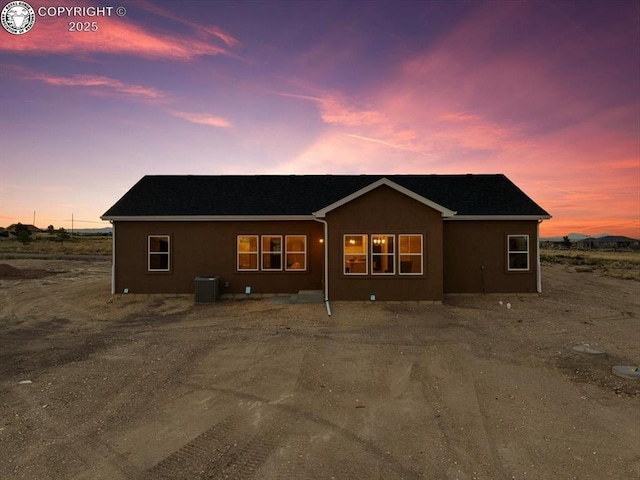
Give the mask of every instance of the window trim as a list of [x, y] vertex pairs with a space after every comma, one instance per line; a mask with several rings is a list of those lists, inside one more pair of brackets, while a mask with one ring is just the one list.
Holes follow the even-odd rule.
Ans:
[[[283, 235], [269, 234], [260, 235], [259, 249], [260, 259], [260, 270], [267, 272], [275, 272], [283, 270]], [[273, 255], [278, 253], [280, 256], [280, 268], [264, 268], [264, 255]], [[265, 238], [278, 238], [280, 241], [280, 251], [269, 250], [265, 251], [263, 242]]]
[[[288, 235], [284, 235], [285, 240], [284, 241], [284, 263], [285, 271], [290, 272], [302, 272], [307, 271], [307, 235], [299, 234], [290, 234]], [[304, 259], [304, 264], [303, 268], [299, 269], [288, 268], [288, 262], [287, 257], [289, 254], [296, 255], [302, 254]], [[288, 245], [287, 241], [290, 237], [303, 238], [304, 247], [304, 251], [291, 251], [288, 249]]]
[[[260, 270], [260, 236], [252, 234], [236, 234], [236, 271], [241, 272], [254, 272]], [[255, 252], [251, 251], [247, 252], [241, 252], [239, 248], [239, 241], [241, 237], [247, 237], [256, 239], [256, 246], [257, 250]], [[240, 268], [240, 254], [247, 255], [256, 255], [256, 268]]]
[[[530, 234], [507, 234], [507, 272], [527, 272], [531, 271], [530, 256]], [[512, 268], [510, 260], [512, 254], [521, 254], [526, 253], [526, 268]], [[526, 237], [526, 250], [510, 250], [510, 239], [513, 237]]]
[[[394, 276], [396, 273], [396, 249], [396, 234], [371, 234], [370, 237], [371, 237], [370, 242], [371, 242], [370, 249], [371, 275], [380, 276]], [[393, 238], [393, 253], [378, 253], [374, 252], [374, 237], [386, 237], [388, 242], [388, 238]], [[393, 270], [392, 272], [375, 272], [373, 267], [374, 265], [374, 258], [378, 257], [380, 258], [385, 257], [389, 257], [389, 256], [393, 257], [391, 263]]]
[[[424, 235], [421, 233], [404, 233], [402, 234], [398, 234], [398, 275], [405, 276], [420, 276], [424, 275], [424, 254], [425, 250], [424, 243]], [[418, 256], [420, 259], [420, 271], [415, 273], [411, 272], [406, 273], [402, 272], [401, 265], [402, 262], [401, 257], [404, 256]], [[403, 253], [401, 249], [402, 247], [401, 237], [415, 237], [420, 237], [420, 252], [418, 253], [411, 252], [407, 253]]]
[[[343, 249], [343, 267], [342, 271], [344, 276], [365, 276], [369, 275], [369, 270], [368, 268], [370, 259], [368, 250], [369, 234], [359, 233], [352, 233], [350, 234], [343, 234], [342, 251]], [[359, 273], [347, 272], [347, 262], [346, 260], [348, 255], [351, 256], [365, 256], [364, 266], [365, 264], [365, 270], [363, 273]], [[364, 253], [347, 253], [345, 248], [346, 238], [348, 237], [364, 237], [363, 241]]]
[[[167, 234], [147, 234], [147, 272], [152, 273], [165, 273], [171, 271], [171, 235]], [[151, 252], [151, 238], [166, 238], [167, 242], [167, 252]], [[160, 269], [151, 267], [151, 259], [152, 255], [166, 255], [167, 259], [167, 267], [165, 270], [164, 268]]]

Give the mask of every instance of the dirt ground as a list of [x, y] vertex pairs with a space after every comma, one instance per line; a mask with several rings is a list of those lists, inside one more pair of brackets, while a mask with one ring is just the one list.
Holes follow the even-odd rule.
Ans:
[[[223, 302], [196, 306], [190, 296], [154, 295], [110, 295], [110, 263], [105, 261], [0, 259], [0, 420], [0, 478], [7, 479], [523, 479], [627, 479], [640, 478], [640, 382], [611, 375], [612, 365], [640, 365], [640, 284], [555, 265], [544, 266], [542, 295], [460, 296], [448, 298], [443, 306], [408, 303], [332, 303], [333, 316], [328, 317], [323, 304], [277, 304], [268, 299]], [[598, 355], [579, 354], [571, 347], [586, 344], [605, 353]]]

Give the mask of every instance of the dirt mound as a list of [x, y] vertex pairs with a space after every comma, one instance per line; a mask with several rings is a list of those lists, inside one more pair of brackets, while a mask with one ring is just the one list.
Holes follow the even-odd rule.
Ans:
[[38, 269], [20, 269], [4, 263], [0, 265], [0, 278], [15, 279], [29, 279], [40, 278], [55, 274], [60, 272], [56, 272]]

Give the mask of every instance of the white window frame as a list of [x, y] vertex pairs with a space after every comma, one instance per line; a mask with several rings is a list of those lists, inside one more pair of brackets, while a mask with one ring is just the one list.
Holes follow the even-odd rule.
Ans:
[[[397, 248], [396, 241], [396, 234], [371, 234], [370, 256], [371, 268], [371, 274], [378, 276], [391, 276], [395, 275], [396, 265], [396, 252]], [[374, 239], [377, 237], [385, 237], [388, 242], [389, 237], [393, 239], [393, 253], [378, 253], [374, 252], [374, 248], [375, 244]], [[374, 272], [374, 259], [377, 257], [381, 258], [384, 257], [388, 257], [391, 256], [392, 258], [391, 262], [392, 272]]]
[[[296, 272], [307, 271], [307, 235], [299, 235], [293, 234], [291, 235], [285, 235], [285, 243], [284, 247], [285, 251], [284, 256], [284, 265], [286, 271]], [[288, 254], [297, 255], [303, 255], [304, 261], [303, 267], [298, 269], [294, 268], [290, 268], [288, 265]], [[300, 251], [296, 250], [288, 250], [288, 238], [303, 238], [304, 250]]]
[[[424, 269], [424, 234], [413, 233], [411, 234], [398, 234], [398, 238], [397, 247], [398, 252], [397, 256], [398, 260], [398, 275], [407, 276], [416, 276], [423, 275]], [[416, 256], [420, 258], [420, 272], [411, 272], [403, 273], [401, 269], [402, 257], [404, 256]], [[402, 237], [420, 237], [420, 252], [415, 252], [403, 253], [401, 249], [402, 247]]]
[[[513, 272], [521, 272], [530, 271], [530, 236], [527, 234], [514, 234], [512, 235], [507, 235], [507, 267], [508, 271]], [[522, 254], [526, 254], [526, 268], [512, 268], [510, 260], [512, 254]], [[510, 250], [510, 239], [514, 237], [522, 237], [526, 238], [526, 250]]]
[[[369, 257], [368, 246], [369, 238], [369, 234], [357, 233], [353, 233], [349, 234], [344, 234], [343, 237], [342, 250], [343, 248], [343, 274], [350, 276], [364, 276], [368, 275]], [[365, 271], [356, 273], [352, 272], [351, 271], [347, 272], [347, 256], [365, 256], [364, 266], [365, 264]], [[345, 246], [348, 237], [363, 237], [363, 241], [364, 253], [347, 253]]]
[[[169, 272], [171, 269], [171, 239], [170, 235], [164, 234], [154, 234], [152, 235], [148, 235], [148, 246], [147, 250], [148, 264], [148, 272]], [[151, 244], [152, 238], [163, 238], [167, 240], [167, 252], [151, 252]], [[151, 259], [152, 255], [166, 255], [167, 259], [167, 268], [151, 268]]]
[[[236, 237], [236, 267], [237, 271], [242, 272], [252, 272], [259, 271], [260, 261], [260, 238], [258, 235], [248, 234], [238, 234]], [[257, 248], [255, 252], [251, 251], [247, 252], [241, 252], [239, 247], [240, 245], [240, 237], [256, 238], [256, 248]], [[256, 268], [241, 268], [240, 263], [240, 254], [247, 255], [256, 255]]]
[[[272, 272], [273, 271], [282, 271], [283, 267], [284, 254], [283, 241], [283, 235], [267, 234], [265, 235], [261, 235], [260, 240], [259, 248], [260, 252], [260, 266], [262, 271]], [[280, 256], [280, 268], [265, 268], [264, 263], [264, 255], [273, 255], [278, 253]], [[263, 244], [265, 238], [278, 238], [280, 241], [280, 251], [270, 250], [264, 250], [264, 242]]]

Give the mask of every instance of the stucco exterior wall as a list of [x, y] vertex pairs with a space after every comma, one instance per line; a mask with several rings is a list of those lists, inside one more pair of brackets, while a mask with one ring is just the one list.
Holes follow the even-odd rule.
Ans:
[[[326, 219], [329, 225], [329, 299], [334, 300], [369, 300], [373, 293], [379, 301], [420, 300], [441, 301], [443, 296], [442, 229], [442, 221], [440, 212], [426, 206], [387, 186], [382, 186], [328, 213]], [[343, 237], [349, 234], [368, 234], [370, 242], [371, 234], [422, 234], [424, 258], [423, 274], [418, 276], [409, 276], [399, 275], [397, 269], [394, 276], [373, 275], [359, 276], [345, 275], [343, 265]]]
[[[323, 246], [320, 240], [324, 234], [323, 225], [315, 221], [249, 222], [195, 222], [115, 222], [115, 292], [120, 293], [127, 287], [130, 293], [194, 293], [194, 279], [199, 276], [219, 276], [221, 280], [221, 293], [244, 293], [246, 286], [250, 286], [253, 293], [296, 293], [300, 290], [322, 290], [323, 260]], [[287, 235], [298, 234], [307, 236], [307, 270], [299, 272], [284, 271], [278, 272], [238, 272], [236, 262], [237, 256], [236, 237], [241, 234], [252, 235]], [[170, 235], [170, 272], [148, 272], [148, 235]], [[224, 288], [225, 281], [230, 285]]]
[[[535, 293], [537, 289], [537, 256], [538, 252], [537, 221], [476, 221], [444, 220], [444, 293]], [[507, 235], [521, 235], [529, 235], [529, 271], [508, 271]]]

